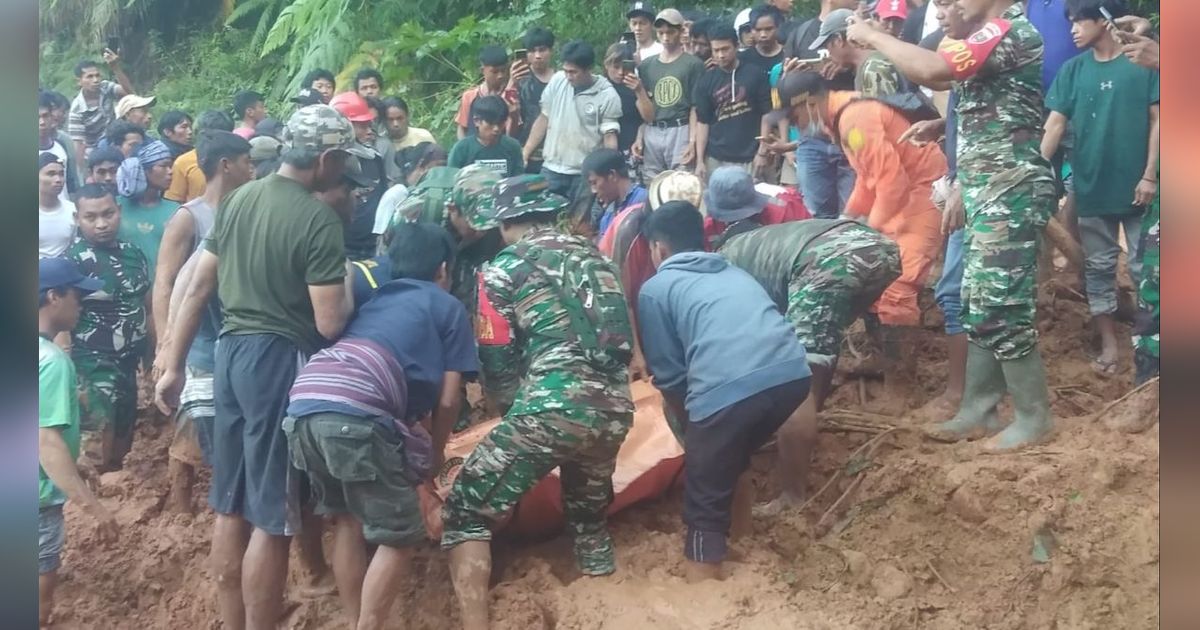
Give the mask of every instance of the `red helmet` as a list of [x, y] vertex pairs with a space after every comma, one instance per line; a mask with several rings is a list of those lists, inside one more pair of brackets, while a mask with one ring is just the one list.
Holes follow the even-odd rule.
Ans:
[[349, 91], [335, 95], [328, 104], [352, 122], [370, 122], [376, 118], [376, 112], [368, 104], [364, 98], [355, 92]]

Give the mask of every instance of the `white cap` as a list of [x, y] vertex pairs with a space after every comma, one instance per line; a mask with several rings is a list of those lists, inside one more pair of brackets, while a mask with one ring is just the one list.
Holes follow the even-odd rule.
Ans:
[[738, 13], [734, 22], [735, 29], [740, 33], [743, 26], [749, 23], [750, 19], [751, 9], [748, 8]]

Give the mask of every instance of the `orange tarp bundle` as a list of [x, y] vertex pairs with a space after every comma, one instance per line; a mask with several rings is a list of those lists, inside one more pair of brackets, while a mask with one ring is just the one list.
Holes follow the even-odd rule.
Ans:
[[[649, 383], [637, 381], [630, 386], [636, 407], [633, 424], [618, 453], [616, 468], [613, 475], [614, 500], [607, 512], [611, 515], [640, 501], [661, 495], [675, 483], [683, 466], [683, 449], [668, 426], [663, 413], [661, 394]], [[422, 488], [422, 509], [430, 538], [440, 541], [442, 530], [440, 507], [449, 494], [464, 461], [483, 438], [499, 423], [501, 419], [492, 419], [451, 437], [445, 452], [445, 463], [429, 489], [428, 484]], [[559, 473], [557, 467], [521, 499], [513, 513], [498, 528], [518, 535], [537, 536], [550, 534], [561, 528], [564, 522]]]

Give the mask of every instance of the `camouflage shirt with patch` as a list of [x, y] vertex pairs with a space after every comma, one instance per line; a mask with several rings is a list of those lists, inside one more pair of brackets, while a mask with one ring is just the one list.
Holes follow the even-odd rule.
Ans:
[[[632, 413], [634, 407], [631, 399], [627, 365], [617, 367], [593, 365], [569, 328], [570, 319], [561, 297], [539, 269], [515, 253], [515, 245], [501, 252], [481, 273], [482, 292], [476, 322], [484, 384], [489, 396], [503, 409], [511, 401], [508, 415], [534, 414], [551, 410], [594, 410]], [[601, 256], [588, 241], [579, 237], [566, 235], [549, 226], [531, 230], [524, 238], [535, 245], [551, 241], [592, 250], [596, 256]]]
[[878, 98], [898, 93], [906, 83], [896, 66], [886, 57], [878, 52], [871, 53], [860, 67], [855, 78], [855, 90], [863, 97]]
[[82, 273], [101, 280], [104, 284], [103, 288], [84, 297], [79, 321], [73, 333], [73, 343], [91, 351], [123, 357], [141, 353], [144, 347], [147, 330], [146, 298], [151, 286], [147, 259], [141, 249], [126, 241], [118, 240], [110, 247], [95, 247], [78, 236], [67, 249], [65, 256], [77, 263]]
[[[986, 198], [993, 199], [1019, 184], [1052, 179], [1049, 163], [1041, 157], [1040, 148], [1044, 115], [1044, 98], [1041, 79], [1044, 45], [1041, 36], [1017, 3], [1008, 9], [995, 24], [1007, 24], [1008, 29], [972, 73], [956, 83], [958, 97], [957, 112], [958, 137], [957, 166], [959, 180], [966, 186], [987, 187]], [[968, 45], [985, 39], [992, 22], [965, 40]], [[950, 46], [963, 46], [965, 43], [943, 42], [941, 51]]]

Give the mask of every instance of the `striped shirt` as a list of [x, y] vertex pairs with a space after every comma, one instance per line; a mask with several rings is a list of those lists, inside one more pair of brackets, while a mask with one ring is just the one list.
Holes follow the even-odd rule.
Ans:
[[99, 96], [95, 106], [89, 106], [81, 90], [73, 100], [70, 107], [68, 117], [68, 133], [72, 140], [84, 142], [88, 148], [94, 148], [102, 137], [108, 125], [115, 120], [115, 106], [118, 99], [117, 92], [119, 85], [113, 81], [101, 81], [99, 92]]
[[392, 426], [395, 419], [405, 419], [407, 404], [407, 387], [403, 368], [390, 351], [367, 339], [356, 338], [342, 340], [314, 355], [299, 373], [290, 392], [288, 415], [296, 417], [322, 412], [333, 412], [374, 419]]

